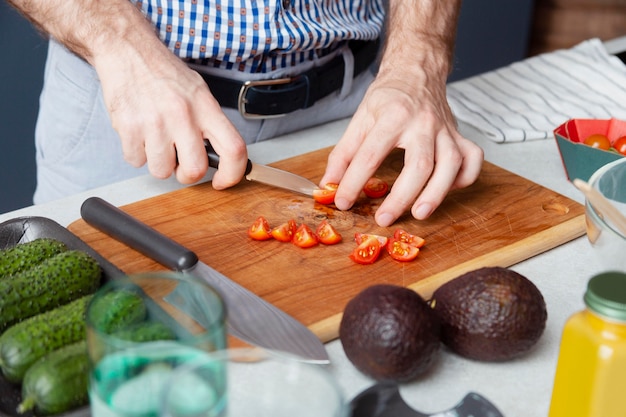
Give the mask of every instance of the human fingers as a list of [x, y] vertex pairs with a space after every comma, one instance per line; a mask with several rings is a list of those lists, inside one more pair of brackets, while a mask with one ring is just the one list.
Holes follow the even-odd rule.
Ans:
[[248, 159], [247, 147], [243, 139], [236, 129], [223, 113], [211, 120], [211, 129], [204, 129], [204, 137], [208, 139], [215, 152], [219, 157], [219, 166], [212, 179], [212, 185], [214, 189], [221, 190], [232, 186], [240, 182], [245, 172]]
[[[378, 225], [383, 227], [390, 226], [414, 204], [418, 196], [429, 179], [434, 168], [434, 138], [427, 130], [421, 130], [413, 133], [415, 137], [405, 140], [408, 144], [405, 148], [403, 167], [392, 186], [389, 193], [385, 198], [375, 213], [375, 219]], [[405, 136], [410, 133], [406, 132]]]
[[359, 137], [354, 138], [349, 142], [354, 145], [354, 148], [349, 149], [342, 155], [349, 157], [344, 160], [348, 163], [340, 181], [335, 196], [334, 203], [337, 208], [341, 210], [346, 210], [352, 207], [355, 202], [358, 198], [365, 184], [369, 178], [373, 176], [378, 168], [389, 153], [395, 147], [395, 132], [391, 133], [383, 126], [384, 124], [375, 125], [368, 133], [361, 132]]
[[345, 131], [341, 138], [330, 153], [327, 162], [325, 172], [320, 181], [321, 188], [326, 184], [331, 183], [339, 184], [364, 139], [367, 130], [365, 128], [366, 124], [362, 119], [359, 112], [357, 111]]

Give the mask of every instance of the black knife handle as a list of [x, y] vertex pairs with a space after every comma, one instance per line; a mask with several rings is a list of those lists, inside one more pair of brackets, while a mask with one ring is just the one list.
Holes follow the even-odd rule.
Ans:
[[[213, 168], [217, 169], [219, 165], [219, 157], [208, 140], [204, 139], [205, 150], [206, 150], [209, 162], [209, 166]], [[252, 162], [248, 158], [245, 174], [243, 175], [248, 175], [252, 169]]]
[[90, 197], [83, 202], [80, 210], [82, 218], [89, 224], [99, 230], [167, 267], [174, 270], [181, 271], [187, 270], [195, 266], [198, 261], [198, 255], [118, 208], [98, 197]]

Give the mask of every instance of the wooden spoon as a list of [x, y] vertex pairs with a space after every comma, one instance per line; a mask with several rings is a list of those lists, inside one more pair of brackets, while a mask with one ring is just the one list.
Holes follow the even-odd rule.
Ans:
[[586, 182], [579, 179], [574, 179], [573, 182], [576, 187], [585, 194], [586, 197], [594, 208], [597, 211], [610, 220], [614, 224], [615, 224], [622, 235], [626, 236], [626, 216], [623, 214], [600, 193]]

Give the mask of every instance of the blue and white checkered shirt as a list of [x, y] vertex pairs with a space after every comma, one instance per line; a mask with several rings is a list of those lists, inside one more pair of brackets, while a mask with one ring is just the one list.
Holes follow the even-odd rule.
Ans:
[[291, 66], [301, 62], [323, 56], [334, 50], [347, 40], [373, 40], [379, 37], [384, 18], [383, 0], [152, 0], [131, 0], [156, 26], [159, 35], [168, 48], [181, 58], [220, 68], [231, 69], [249, 73], [264, 73]]

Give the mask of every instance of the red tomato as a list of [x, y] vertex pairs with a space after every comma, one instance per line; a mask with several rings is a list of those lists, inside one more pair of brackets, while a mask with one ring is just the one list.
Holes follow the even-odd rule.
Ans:
[[362, 242], [370, 237], [372, 237], [376, 238], [379, 242], [380, 246], [383, 247], [387, 244], [388, 240], [389, 239], [385, 236], [378, 235], [374, 234], [366, 234], [358, 232], [356, 232], [355, 235], [355, 241], [358, 245], [362, 243]]
[[425, 239], [415, 235], [411, 234], [406, 231], [402, 229], [397, 229], [394, 233], [394, 237], [395, 239], [408, 244], [415, 247], [420, 248], [425, 245]]
[[592, 147], [604, 150], [608, 150], [611, 146], [609, 139], [605, 135], [601, 134], [593, 134], [584, 139], [584, 144]]
[[253, 224], [252, 224], [248, 230], [249, 237], [255, 240], [261, 240], [259, 241], [267, 240], [272, 238], [271, 231], [269, 225], [267, 221], [263, 216], [259, 216]]
[[317, 189], [313, 191], [313, 197], [315, 201], [321, 204], [325, 205], [329, 205], [333, 203], [334, 199], [338, 186], [338, 184], [332, 183], [328, 183], [323, 188]]
[[323, 220], [319, 225], [316, 230], [316, 234], [320, 242], [324, 244], [329, 245], [335, 244], [341, 242], [342, 238], [341, 234], [336, 231], [336, 230], [327, 220]]
[[389, 189], [389, 185], [383, 180], [375, 177], [371, 177], [366, 183], [363, 190], [365, 194], [368, 198], [374, 198], [372, 199], [380, 198], [386, 195]]
[[395, 238], [391, 238], [388, 243], [386, 247], [388, 252], [394, 260], [406, 262], [414, 260], [417, 256], [420, 250], [418, 247], [414, 246], [402, 241]]
[[615, 141], [612, 146], [618, 152], [623, 155], [626, 155], [626, 136], [622, 136]]
[[272, 237], [277, 240], [283, 242], [288, 242], [292, 241], [293, 237], [295, 234], [298, 227], [294, 219], [290, 219], [289, 221], [278, 226], [272, 229], [271, 232]]
[[375, 262], [378, 258], [381, 251], [381, 247], [380, 243], [376, 237], [372, 236], [366, 236], [361, 242], [354, 250], [349, 256], [354, 262], [361, 264], [371, 264]]
[[311, 229], [305, 224], [301, 224], [296, 231], [293, 237], [292, 243], [299, 247], [304, 248], [308, 248], [317, 245], [319, 242], [317, 237]]

